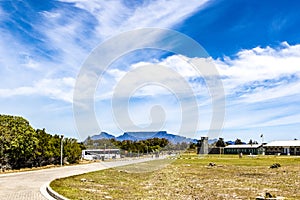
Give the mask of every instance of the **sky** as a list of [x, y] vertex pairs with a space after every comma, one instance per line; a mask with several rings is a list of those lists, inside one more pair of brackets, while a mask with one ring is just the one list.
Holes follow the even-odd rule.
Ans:
[[[262, 133], [264, 141], [300, 139], [300, 17], [299, 13], [300, 2], [296, 0], [252, 1], [223, 0], [159, 1], [124, 1], [70, 0], [48, 1], [26, 0], [0, 0], [0, 113], [5, 114], [22, 116], [29, 120], [33, 128], [45, 128], [50, 134], [59, 134], [84, 140], [87, 136], [104, 131], [117, 136], [126, 131], [153, 130], [149, 124], [159, 124], [158, 129], [177, 134], [182, 124], [184, 111], [190, 113], [185, 122], [186, 128], [197, 119], [197, 130], [193, 137], [198, 138], [207, 134], [212, 120], [212, 102], [211, 92], [203, 77], [188, 64], [204, 58], [190, 57], [154, 49], [142, 49], [127, 53], [114, 60], [101, 76], [94, 94], [94, 109], [100, 129], [83, 133], [78, 130], [74, 115], [73, 95], [78, 75], [89, 55], [106, 41], [125, 32], [142, 28], [156, 28], [176, 31], [190, 37], [202, 46], [209, 55], [205, 60], [213, 64], [217, 70], [224, 89], [225, 107], [225, 116], [220, 133], [215, 137], [222, 137], [229, 141], [239, 138], [245, 141], [252, 139], [260, 142]], [[118, 95], [113, 94], [127, 74], [131, 75], [130, 84], [136, 85], [125, 108], [135, 126], [122, 127], [116, 122], [122, 117], [122, 113], [117, 113], [111, 101], [118, 100]], [[176, 72], [178, 76], [169, 76], [163, 73], [152, 75], [161, 83], [138, 85], [141, 77], [138, 70], [150, 65], [164, 66]], [[183, 88], [180, 77], [188, 84], [197, 102], [193, 107], [188, 98], [178, 99], [178, 91]], [[82, 118], [83, 122], [89, 127], [90, 118]], [[173, 91], [165, 86], [170, 83], [177, 90]], [[144, 41], [136, 40], [137, 44]]]

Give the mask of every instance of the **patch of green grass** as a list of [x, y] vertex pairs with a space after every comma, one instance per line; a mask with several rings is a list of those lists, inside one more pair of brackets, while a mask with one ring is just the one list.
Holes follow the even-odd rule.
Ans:
[[[266, 192], [285, 197], [289, 199], [300, 199], [300, 157], [276, 156], [260, 156], [252, 158], [245, 156], [241, 159], [236, 155], [210, 155], [202, 157], [191, 154], [185, 154], [174, 160], [158, 160], [99, 171], [71, 177], [56, 180], [51, 183], [51, 187], [59, 193], [71, 199], [177, 199], [255, 199], [255, 197]], [[282, 167], [275, 169], [268, 168], [274, 163], [280, 163]], [[217, 165], [212, 167], [207, 165], [212, 162]], [[82, 182], [81, 179], [86, 179], [86, 182]]]

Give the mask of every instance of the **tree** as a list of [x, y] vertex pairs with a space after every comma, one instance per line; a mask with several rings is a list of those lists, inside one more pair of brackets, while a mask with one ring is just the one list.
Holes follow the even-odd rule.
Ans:
[[189, 145], [189, 149], [196, 149], [197, 145], [196, 147], [196, 143], [191, 142]]
[[0, 115], [0, 131], [1, 129], [0, 135], [3, 141], [3, 144], [1, 144], [2, 150], [1, 149], [2, 157], [2, 161], [5, 154], [6, 162], [13, 168], [18, 169], [22, 167], [30, 167], [31, 163], [30, 162], [34, 153], [34, 147], [36, 146], [37, 140], [35, 136], [35, 130], [32, 128], [27, 120], [21, 117], [15, 116], [4, 115]]
[[8, 159], [7, 152], [6, 152], [8, 148], [8, 143], [6, 137], [4, 136], [8, 134], [6, 133], [8, 130], [4, 128], [4, 127], [0, 125], [0, 149], [1, 147], [0, 152], [0, 168], [1, 168], [7, 164], [8, 163]]
[[238, 139], [238, 137], [235, 141], [235, 145], [244, 144], [241, 140], [242, 139]]
[[250, 139], [248, 143], [248, 144], [252, 145], [253, 143], [252, 139]]
[[68, 162], [71, 163], [77, 163], [81, 156], [82, 148], [82, 146], [78, 143], [76, 139], [70, 138], [65, 138], [63, 142], [63, 156], [66, 157]]
[[[51, 135], [46, 133], [45, 129], [39, 130], [41, 129], [34, 130], [30, 125], [28, 121], [22, 117], [5, 115], [0, 115], [0, 167], [5, 166], [9, 166], [14, 169], [20, 169], [18, 168], [40, 166], [51, 164], [59, 164], [60, 160], [60, 149], [61, 139], [59, 135]], [[68, 161], [72, 163], [76, 162], [80, 157], [81, 153], [81, 149], [85, 148], [83, 144], [78, 144], [75, 139], [67, 139], [66, 147], [63, 153], [68, 157]]]
[[[55, 159], [58, 163], [58, 158], [60, 155], [60, 154], [56, 148], [59, 148], [60, 146], [60, 141], [56, 138], [59, 136], [53, 136], [47, 133], [46, 133], [45, 129], [39, 130], [41, 129], [37, 129], [36, 131], [37, 135], [36, 136], [38, 140], [38, 143], [35, 149], [35, 155], [34, 159], [35, 163], [35, 166], [42, 166], [50, 164], [54, 162]], [[55, 156], [56, 158], [56, 159], [54, 158]]]
[[216, 143], [216, 147], [225, 147], [226, 145], [223, 138], [219, 138], [217, 142]]
[[109, 141], [113, 142], [114, 145], [123, 150], [124, 150], [135, 153], [139, 153], [156, 152], [165, 147], [169, 144], [169, 141], [167, 139], [163, 138], [151, 138], [149, 139], [137, 141], [127, 140], [120, 141], [112, 140], [112, 139]]

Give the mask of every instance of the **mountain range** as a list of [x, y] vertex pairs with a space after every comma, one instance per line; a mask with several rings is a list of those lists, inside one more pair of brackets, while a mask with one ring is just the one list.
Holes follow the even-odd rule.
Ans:
[[[149, 139], [152, 138], [164, 138], [168, 140], [170, 142], [174, 144], [184, 142], [188, 143], [192, 142], [193, 143], [197, 143], [197, 139], [187, 138], [187, 137], [171, 134], [166, 131], [160, 131], [156, 132], [152, 131], [154, 132], [125, 132], [121, 135], [117, 137], [115, 137], [115, 136], [105, 132], [101, 132], [100, 134], [91, 136], [90, 138], [91, 140], [110, 139], [114, 138], [115, 139], [119, 141], [128, 140], [136, 141]], [[208, 143], [211, 144], [217, 141], [217, 139], [210, 139], [209, 138]]]

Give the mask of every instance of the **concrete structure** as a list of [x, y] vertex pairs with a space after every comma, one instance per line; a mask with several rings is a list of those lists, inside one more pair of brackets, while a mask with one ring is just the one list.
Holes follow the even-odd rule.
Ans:
[[300, 140], [291, 140], [289, 141], [274, 141], [264, 145], [263, 146], [265, 150], [265, 154], [268, 155], [300, 155]]
[[213, 148], [209, 148], [209, 150], [208, 154], [224, 154], [224, 148], [226, 147], [211, 147]]
[[197, 154], [208, 154], [208, 137], [200, 137], [202, 138], [198, 141], [197, 148]]
[[263, 152], [263, 150], [262, 145], [256, 144], [251, 144], [253, 145], [247, 144], [242, 144], [240, 145], [229, 145], [225, 147], [224, 148], [224, 154], [240, 154], [238, 153], [249, 154], [255, 155], [264, 153]]
[[96, 160], [105, 159], [116, 158], [120, 158], [120, 150], [118, 149], [89, 149], [85, 150], [82, 150], [82, 158], [86, 160]]

